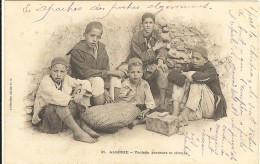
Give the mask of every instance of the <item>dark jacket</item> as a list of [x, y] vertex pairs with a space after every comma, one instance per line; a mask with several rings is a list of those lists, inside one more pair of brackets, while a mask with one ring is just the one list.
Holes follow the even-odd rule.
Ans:
[[98, 44], [98, 52], [97, 59], [95, 59], [93, 53], [93, 49], [88, 46], [84, 40], [78, 43], [71, 49], [67, 55], [71, 54], [70, 64], [72, 73], [71, 76], [75, 78], [82, 79], [86, 79], [92, 77], [98, 77], [107, 78], [107, 72], [110, 68], [109, 64], [109, 60], [106, 49], [104, 44], [100, 42]]
[[[127, 63], [130, 59], [136, 57], [141, 59], [144, 65], [144, 66], [150, 64], [156, 63], [157, 59], [161, 58], [159, 59], [165, 60], [167, 54], [167, 50], [164, 48], [162, 48], [158, 50], [155, 52], [150, 48], [148, 48], [143, 32], [144, 31], [140, 31], [134, 34], [131, 42], [130, 53], [125, 62]], [[162, 41], [162, 39], [157, 31], [153, 30], [150, 42], [152, 47], [153, 47], [158, 40]]]
[[[182, 70], [186, 72], [189, 71], [196, 71], [192, 76], [193, 82], [196, 83], [203, 83], [207, 85], [214, 94], [215, 102], [215, 106], [214, 119], [217, 120], [220, 118], [225, 117], [227, 116], [226, 112], [227, 104], [226, 106], [226, 101], [222, 92], [219, 79], [218, 74], [215, 68], [211, 62], [209, 61], [207, 61], [203, 67], [199, 68], [195, 68], [192, 63], [184, 67], [182, 67]], [[168, 77], [169, 81], [174, 83], [177, 80], [170, 80], [182, 77], [181, 72], [176, 72], [176, 71], [172, 73], [169, 73]]]

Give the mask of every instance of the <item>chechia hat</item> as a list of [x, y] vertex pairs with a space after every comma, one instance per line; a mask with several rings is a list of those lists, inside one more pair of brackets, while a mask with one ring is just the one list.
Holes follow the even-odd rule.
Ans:
[[196, 52], [200, 54], [205, 58], [209, 57], [208, 56], [207, 48], [206, 50], [204, 47], [200, 46], [196, 46], [193, 48], [193, 52]]
[[103, 26], [100, 22], [94, 21], [89, 23], [88, 23], [86, 27], [85, 32], [87, 32], [94, 28], [99, 29], [103, 32]]
[[142, 23], [146, 18], [150, 18], [153, 19], [154, 23], [155, 21], [155, 16], [151, 13], [144, 13], [142, 17]]
[[51, 67], [57, 64], [62, 64], [66, 66], [67, 67], [69, 67], [69, 64], [67, 60], [65, 59], [67, 58], [61, 57], [56, 57], [52, 60], [51, 65]]

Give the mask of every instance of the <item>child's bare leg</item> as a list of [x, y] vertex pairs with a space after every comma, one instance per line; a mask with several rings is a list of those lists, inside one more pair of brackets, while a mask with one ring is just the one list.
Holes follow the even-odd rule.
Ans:
[[114, 90], [114, 101], [117, 102], [119, 97], [120, 92], [120, 88], [115, 87]]
[[88, 134], [83, 131], [77, 123], [73, 117], [70, 113], [69, 109], [66, 107], [57, 107], [56, 114], [60, 117], [70, 130], [72, 130], [73, 134], [75, 140], [83, 142], [91, 143], [95, 143], [97, 140], [93, 138]]
[[145, 124], [146, 122], [146, 120], [144, 119], [139, 120], [141, 119], [135, 119], [133, 122], [128, 125], [128, 126], [129, 129], [133, 129], [133, 127], [139, 124]]
[[94, 105], [103, 105], [105, 102], [105, 97], [104, 93], [96, 97], [93, 97]]
[[84, 120], [80, 119], [80, 126], [82, 129], [83, 130], [91, 136], [95, 138], [99, 138], [101, 136], [93, 130], [88, 126]]
[[173, 100], [172, 105], [173, 109], [172, 107], [172, 111], [170, 111], [170, 115], [171, 114], [175, 116], [179, 116], [180, 112], [180, 105], [181, 103], [177, 101]]
[[180, 121], [181, 121], [185, 126], [188, 125], [188, 118], [190, 114], [192, 111], [192, 110], [186, 107], [185, 107], [181, 114], [179, 116]]

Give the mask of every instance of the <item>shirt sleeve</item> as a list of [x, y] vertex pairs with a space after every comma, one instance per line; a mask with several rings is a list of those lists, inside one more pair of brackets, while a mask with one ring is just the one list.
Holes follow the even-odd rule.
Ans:
[[[71, 64], [79, 75], [86, 79], [86, 78], [93, 77], [101, 77], [106, 78], [107, 76], [107, 70], [105, 70], [93, 69], [89, 67], [87, 62], [85, 61], [84, 60], [82, 56], [78, 51], [74, 50], [73, 50], [70, 52], [71, 56]], [[106, 66], [109, 67], [109, 66], [110, 65]]]
[[145, 103], [147, 108], [150, 109], [154, 109], [156, 106], [154, 101], [153, 96], [151, 92], [151, 90], [149, 85], [147, 82], [144, 84], [145, 94]]
[[208, 83], [218, 79], [218, 75], [215, 68], [211, 66], [212, 67], [208, 67], [207, 70], [206, 68], [204, 72], [196, 71], [192, 76], [193, 81], [197, 83]]
[[71, 99], [71, 96], [68, 94], [57, 89], [56, 88], [50, 78], [44, 78], [40, 84], [38, 91], [42, 97], [46, 102], [46, 103], [51, 104], [62, 106], [67, 106], [69, 103]]
[[89, 80], [82, 80], [73, 78], [69, 76], [67, 76], [68, 79], [70, 83], [71, 87], [78, 87], [76, 86], [81, 85], [81, 89], [84, 90], [86, 90], [87, 91], [86, 96], [90, 96], [92, 95], [92, 91], [91, 84]]
[[154, 51], [153, 52], [152, 48], [148, 49], [149, 50], [145, 51], [142, 52], [140, 47], [140, 43], [137, 38], [137, 36], [134, 36], [132, 40], [131, 47], [135, 54], [137, 54], [141, 60], [142, 60], [143, 64], [148, 64], [155, 61], [156, 59], [156, 55]]

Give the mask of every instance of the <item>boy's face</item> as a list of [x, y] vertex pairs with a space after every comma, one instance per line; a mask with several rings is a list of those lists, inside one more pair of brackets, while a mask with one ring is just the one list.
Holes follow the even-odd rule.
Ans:
[[138, 66], [132, 66], [130, 67], [128, 73], [129, 71], [129, 78], [131, 83], [134, 84], [138, 84], [140, 81], [143, 75], [143, 72], [142, 65]]
[[194, 52], [192, 54], [192, 61], [194, 65], [195, 68], [199, 68], [203, 66], [204, 66], [205, 62], [206, 64], [206, 60], [200, 53]]
[[145, 35], [150, 35], [152, 32], [154, 28], [154, 22], [152, 18], [147, 18], [141, 23], [143, 24], [143, 28], [145, 33]]
[[99, 29], [94, 28], [92, 29], [86, 33], [83, 35], [85, 35], [87, 44], [92, 48], [95, 44], [96, 46], [97, 44], [101, 38], [102, 34], [102, 31]]
[[64, 78], [67, 73], [67, 67], [65, 65], [61, 64], [56, 64], [52, 66], [51, 69], [51, 74], [50, 74], [52, 79], [57, 83], [60, 83]]

